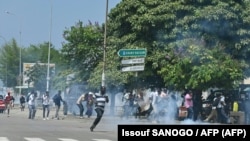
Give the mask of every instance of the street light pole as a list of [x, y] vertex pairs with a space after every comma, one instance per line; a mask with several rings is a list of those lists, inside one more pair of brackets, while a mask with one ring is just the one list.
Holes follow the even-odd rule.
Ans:
[[50, 24], [49, 39], [49, 43], [48, 52], [48, 56], [47, 71], [47, 76], [46, 81], [47, 79], [46, 83], [47, 81], [46, 86], [46, 91], [49, 91], [49, 87], [50, 75], [50, 56], [51, 42], [51, 38], [52, 24], [52, 3], [51, 1], [51, 5], [50, 18]]
[[106, 44], [107, 40], [106, 42], [107, 38], [106, 40], [107, 36], [106, 38], [107, 34], [107, 23], [108, 9], [108, 0], [106, 0], [106, 7], [105, 20], [104, 39], [103, 55], [103, 65], [102, 80], [102, 86], [105, 86], [105, 72], [106, 58]]
[[21, 18], [19, 17], [15, 14], [8, 11], [5, 11], [7, 14], [15, 16], [19, 19], [20, 25], [19, 33], [20, 37], [20, 41], [19, 54], [19, 93], [21, 96], [21, 92], [22, 80], [22, 75], [21, 66], [22, 58], [21, 60], [22, 55], [21, 46], [21, 36], [22, 32], [21, 29], [22, 25]]

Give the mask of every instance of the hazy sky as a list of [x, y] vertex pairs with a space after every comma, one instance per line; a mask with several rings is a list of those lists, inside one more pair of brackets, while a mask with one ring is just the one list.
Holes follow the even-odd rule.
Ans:
[[[105, 22], [106, 0], [0, 0], [0, 46], [7, 42], [11, 41], [12, 38], [16, 39], [16, 41], [24, 47], [27, 47], [31, 45], [37, 45], [41, 43], [48, 42], [50, 39], [50, 24], [52, 20], [51, 37], [51, 43], [57, 48], [61, 48], [61, 43], [65, 41], [62, 36], [62, 34], [65, 29], [75, 25], [79, 21], [83, 21], [83, 24], [88, 24], [88, 21], [95, 22], [99, 22], [101, 26], [101, 24]], [[121, 0], [109, 0], [108, 8], [110, 13], [110, 9], [115, 7]], [[50, 11], [52, 6], [52, 12]]]

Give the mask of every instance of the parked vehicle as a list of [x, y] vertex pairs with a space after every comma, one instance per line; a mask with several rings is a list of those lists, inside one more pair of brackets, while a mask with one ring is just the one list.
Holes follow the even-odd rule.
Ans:
[[2, 95], [0, 95], [0, 113], [3, 113], [6, 107], [5, 108], [4, 96]]

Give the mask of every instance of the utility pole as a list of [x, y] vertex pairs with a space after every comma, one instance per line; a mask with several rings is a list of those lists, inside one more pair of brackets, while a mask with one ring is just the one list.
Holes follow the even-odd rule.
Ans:
[[15, 14], [8, 11], [6, 11], [4, 12], [10, 15], [16, 16], [18, 19], [20, 23], [19, 36], [20, 34], [20, 43], [19, 47], [20, 45], [19, 54], [19, 95], [21, 95], [22, 80], [22, 71], [21, 69], [22, 65], [21, 67], [22, 63], [22, 57], [21, 59], [22, 55], [22, 47], [21, 49], [22, 43], [21, 44], [22, 36], [22, 29], [21, 31], [22, 27], [22, 22], [20, 17], [19, 17]]
[[49, 87], [50, 77], [50, 57], [51, 43], [51, 38], [52, 24], [52, 1], [51, 3], [50, 18], [50, 23], [49, 38], [49, 43], [48, 52], [48, 56], [47, 71], [47, 76], [46, 81], [47, 79], [46, 87], [46, 91], [49, 91]]
[[103, 65], [102, 80], [102, 86], [105, 86], [105, 73], [106, 59], [106, 46], [107, 38], [106, 40], [107, 36], [106, 38], [107, 34], [107, 23], [108, 9], [108, 0], [106, 0], [106, 6], [105, 21], [105, 27], [104, 36], [104, 40], [103, 55]]

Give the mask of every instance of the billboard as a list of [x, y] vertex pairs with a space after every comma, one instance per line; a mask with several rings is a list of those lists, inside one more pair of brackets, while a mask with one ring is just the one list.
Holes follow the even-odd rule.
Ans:
[[[25, 74], [27, 73], [24, 73], [25, 71], [26, 72], [32, 68], [35, 64], [38, 64], [36, 63], [23, 63], [23, 80], [22, 79], [23, 85], [23, 86], [27, 86], [28, 88], [28, 82], [26, 81], [30, 78]], [[55, 64], [51, 63], [50, 65], [49, 63], [50, 69], [55, 69]], [[37, 63], [40, 65], [46, 65], [47, 67], [47, 63]], [[33, 83], [31, 83], [30, 82], [29, 87], [33, 87]]]

